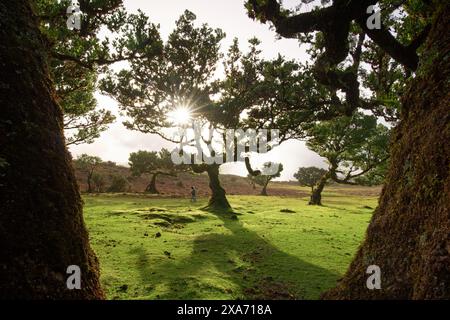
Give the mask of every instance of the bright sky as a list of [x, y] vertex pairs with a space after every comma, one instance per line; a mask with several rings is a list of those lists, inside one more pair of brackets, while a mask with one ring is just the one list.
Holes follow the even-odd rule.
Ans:
[[[165, 40], [175, 26], [175, 22], [183, 12], [187, 9], [196, 14], [198, 23], [207, 23], [214, 28], [220, 28], [228, 35], [222, 42], [222, 49], [224, 53], [230, 45], [234, 37], [238, 37], [242, 50], [247, 43], [247, 40], [255, 36], [262, 41], [261, 47], [263, 56], [267, 58], [275, 58], [279, 53], [289, 58], [305, 60], [307, 56], [297, 40], [289, 39], [278, 40], [274, 31], [270, 30], [268, 25], [263, 25], [248, 18], [244, 6], [244, 0], [231, 0], [223, 1], [201, 0], [124, 0], [125, 6], [129, 12], [134, 12], [140, 9], [148, 15], [153, 23], [160, 24], [161, 35]], [[148, 135], [128, 130], [123, 126], [121, 118], [118, 114], [118, 106], [115, 101], [107, 97], [97, 94], [99, 105], [112, 111], [118, 117], [117, 121], [92, 144], [87, 145], [73, 146], [70, 149], [74, 157], [84, 153], [101, 157], [104, 161], [113, 161], [119, 164], [127, 165], [129, 153], [141, 150], [152, 150], [157, 151], [164, 147], [171, 150], [176, 146], [155, 135]], [[320, 157], [306, 148], [303, 142], [297, 141], [287, 141], [269, 153], [252, 160], [257, 166], [266, 161], [282, 162], [284, 166], [284, 170], [279, 180], [294, 180], [293, 175], [300, 166], [313, 166], [325, 167], [326, 165]], [[221, 167], [221, 172], [242, 175], [248, 174], [243, 163], [226, 164]], [[299, 1], [285, 0], [285, 5], [293, 6]]]

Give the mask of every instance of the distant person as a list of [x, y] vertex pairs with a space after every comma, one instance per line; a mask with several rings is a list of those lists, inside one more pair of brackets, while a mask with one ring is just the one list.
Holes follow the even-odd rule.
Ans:
[[196, 193], [197, 193], [195, 188], [193, 185], [191, 188], [191, 202], [196, 202]]

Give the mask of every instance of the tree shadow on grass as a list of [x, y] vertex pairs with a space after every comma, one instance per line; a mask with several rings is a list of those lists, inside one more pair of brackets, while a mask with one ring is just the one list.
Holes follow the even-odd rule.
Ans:
[[323, 268], [301, 260], [297, 257], [279, 250], [262, 236], [244, 227], [236, 213], [216, 211], [208, 211], [218, 217], [221, 222], [218, 226], [223, 226], [227, 231], [223, 233], [212, 233], [198, 236], [194, 241], [193, 249], [189, 257], [180, 261], [170, 256], [158, 263], [153, 264], [144, 247], [133, 248], [133, 253], [137, 255], [138, 266], [142, 282], [153, 287], [160, 286], [164, 287], [163, 293], [155, 297], [159, 299], [201, 299], [207, 298], [264, 299], [305, 299], [318, 298], [319, 294], [336, 283], [339, 275]]

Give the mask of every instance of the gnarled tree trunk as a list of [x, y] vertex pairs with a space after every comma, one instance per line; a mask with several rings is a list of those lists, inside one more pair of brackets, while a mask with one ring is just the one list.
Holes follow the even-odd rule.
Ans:
[[268, 196], [267, 191], [268, 182], [264, 184], [263, 187], [261, 191], [261, 195], [264, 196]]
[[[46, 64], [47, 53], [29, 2], [25, 0], [2, 0], [0, 4], [0, 66], [1, 70], [0, 89], [1, 108], [0, 119], [0, 244], [0, 299], [96, 299], [105, 297], [99, 285], [98, 262], [89, 245], [88, 236], [82, 216], [82, 204], [62, 130], [62, 113], [56, 101]], [[81, 289], [68, 290], [66, 283], [68, 276], [67, 269], [72, 264], [81, 268]]]
[[209, 178], [209, 186], [212, 193], [207, 208], [212, 209], [230, 209], [231, 207], [226, 197], [226, 192], [222, 187], [220, 183], [219, 174], [219, 169], [220, 165], [212, 164], [213, 165], [208, 165], [206, 170]]
[[[338, 286], [325, 294], [323, 298], [340, 299], [450, 299], [450, 185], [449, 181], [450, 155], [450, 114], [449, 110], [450, 92], [450, 4], [446, 3], [435, 20], [427, 43], [425, 47], [419, 70], [402, 101], [402, 116], [400, 124], [395, 130], [391, 150], [391, 164], [378, 206], [367, 231], [366, 238], [345, 276]], [[378, 265], [381, 270], [381, 289], [369, 290], [366, 286], [368, 275], [366, 271], [369, 265]]]
[[312, 191], [309, 203], [309, 205], [322, 205], [321, 200], [321, 194], [326, 184], [330, 177], [330, 173], [328, 171], [326, 174], [322, 176], [322, 177], [314, 188], [312, 188]]

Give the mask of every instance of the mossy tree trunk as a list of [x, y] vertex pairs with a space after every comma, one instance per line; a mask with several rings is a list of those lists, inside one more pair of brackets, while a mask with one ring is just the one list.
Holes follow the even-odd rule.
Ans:
[[226, 192], [222, 187], [220, 183], [219, 175], [219, 171], [220, 165], [213, 164], [211, 165], [207, 165], [206, 171], [208, 175], [209, 179], [209, 186], [212, 193], [207, 208], [212, 209], [227, 210], [231, 208], [231, 207], [226, 197]]
[[[450, 115], [449, 111], [450, 91], [450, 3], [442, 5], [443, 9], [434, 21], [428, 41], [425, 46], [419, 69], [416, 76], [403, 97], [401, 122], [395, 130], [391, 150], [391, 164], [381, 196], [379, 205], [373, 216], [364, 241], [345, 276], [338, 286], [325, 294], [323, 298], [338, 299], [450, 299], [450, 214], [449, 210], [450, 198], [449, 170], [450, 166]], [[369, 290], [366, 286], [367, 276], [366, 271], [369, 265], [378, 265], [381, 270], [381, 290]]]
[[321, 199], [321, 195], [324, 188], [330, 177], [330, 172], [328, 172], [324, 175], [323, 175], [315, 187], [312, 188], [312, 191], [309, 203], [309, 205], [322, 205]]
[[[29, 1], [23, 0], [2, 0], [0, 4], [0, 58], [1, 64], [0, 97], [1, 112], [0, 117], [0, 239], [1, 246], [0, 263], [0, 299], [96, 299], [105, 297], [100, 287], [98, 262], [89, 245], [88, 236], [82, 216], [82, 203], [72, 167], [70, 156], [66, 149], [62, 126], [62, 113], [55, 99], [55, 95], [46, 64], [46, 53], [41, 35]], [[66, 283], [68, 276], [67, 267], [75, 264], [81, 268], [81, 289], [68, 290]]]
[[267, 189], [267, 187], [270, 181], [270, 179], [267, 179], [265, 182], [261, 191], [261, 195], [264, 196], [268, 196]]
[[264, 196], [268, 196], [267, 191], [267, 184], [265, 184], [262, 189], [261, 191], [261, 195]]

